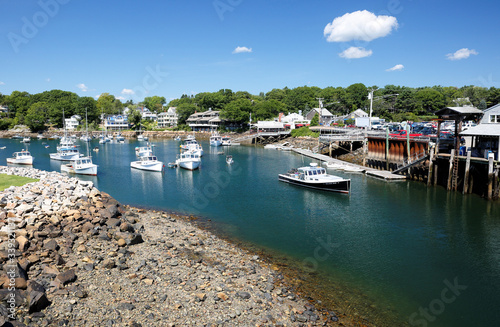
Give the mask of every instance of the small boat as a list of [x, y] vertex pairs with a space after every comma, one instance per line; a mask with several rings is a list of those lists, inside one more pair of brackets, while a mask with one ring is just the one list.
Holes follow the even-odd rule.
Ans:
[[173, 139], [176, 141], [181, 141], [181, 137], [179, 136], [178, 136]]
[[125, 139], [120, 133], [116, 135], [116, 141], [120, 143], [122, 143], [126, 140]]
[[192, 151], [196, 152], [200, 157], [203, 156], [204, 152], [202, 146], [195, 140], [188, 140], [182, 145], [180, 147], [185, 150]]
[[93, 148], [94, 153], [95, 152], [98, 152], [99, 150], [99, 146], [98, 148], [97, 146]]
[[151, 156], [145, 156], [138, 158], [141, 160], [131, 162], [130, 166], [133, 168], [143, 170], [152, 171], [156, 171], [160, 172], [163, 170], [164, 166], [163, 162], [157, 160], [157, 157], [153, 155], [149, 155]]
[[89, 142], [93, 139], [91, 137], [87, 135], [84, 135], [80, 137], [80, 141], [81, 140], [85, 142]]
[[12, 157], [11, 158], [7, 158], [7, 163], [13, 164], [32, 165], [33, 163], [34, 158], [31, 156], [30, 152], [26, 150], [23, 150], [19, 152], [14, 152]]
[[2, 150], [6, 148], [6, 146], [1, 146], [3, 147], [0, 147], [1, 150], [2, 148]]
[[222, 138], [219, 134], [218, 132], [212, 132], [210, 139], [210, 146], [214, 146], [216, 147], [221, 146], [222, 142]]
[[219, 155], [224, 155], [224, 151], [220, 151], [216, 153]]
[[333, 162], [324, 162], [325, 166], [328, 168], [339, 170], [343, 170], [345, 166], [344, 164]]
[[363, 173], [365, 170], [361, 168], [349, 165], [345, 165], [344, 169], [343, 170], [348, 173]]
[[233, 164], [234, 162], [232, 155], [228, 155], [227, 157], [226, 155], [226, 163], [229, 165]]
[[45, 148], [49, 148], [50, 146], [49, 145], [45, 145]]
[[223, 136], [225, 137], [222, 137], [221, 141], [221, 145], [224, 146], [231, 146], [231, 138], [227, 136]]
[[15, 135], [10, 138], [12, 139], [21, 139], [22, 141], [23, 137], [19, 135]]
[[75, 160], [81, 157], [81, 155], [78, 149], [74, 146], [70, 147], [59, 148], [56, 153], [51, 153], [50, 155], [50, 159], [64, 161], [70, 161]]
[[137, 140], [140, 141], [145, 141], [145, 139], [143, 135], [141, 134], [140, 133], [137, 137]]
[[43, 134], [39, 134], [37, 135], [37, 139], [41, 140], [39, 139], [44, 139], [45, 138]]
[[189, 170], [193, 170], [198, 169], [201, 163], [201, 156], [198, 154], [192, 151], [185, 151], [178, 156], [178, 158], [175, 163], [182, 168]]
[[177, 163], [173, 162], [169, 162], [171, 163], [168, 163], [168, 167], [171, 168], [176, 168], [178, 166]]
[[30, 143], [31, 139], [30, 137], [24, 137], [21, 142], [24, 143]]
[[91, 157], [81, 157], [75, 160], [70, 163], [61, 165], [61, 172], [74, 173], [72, 174], [88, 175], [97, 176], [97, 165], [93, 164]]
[[316, 163], [311, 163], [310, 166], [302, 167], [291, 170], [285, 174], [279, 174], [279, 180], [288, 183], [304, 187], [320, 190], [335, 192], [346, 193], [350, 193], [350, 179], [346, 179], [333, 175], [326, 174], [326, 169], [318, 166]]

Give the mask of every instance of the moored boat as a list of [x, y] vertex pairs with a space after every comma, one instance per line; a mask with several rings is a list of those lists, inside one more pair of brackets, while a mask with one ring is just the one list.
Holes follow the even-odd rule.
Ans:
[[234, 163], [234, 159], [233, 159], [232, 155], [228, 155], [227, 157], [226, 155], [226, 162], [229, 166], [230, 165]]
[[92, 163], [91, 157], [81, 157], [74, 160], [70, 163], [61, 165], [61, 172], [74, 173], [72, 174], [88, 175], [97, 176], [97, 165]]
[[224, 146], [231, 146], [231, 138], [227, 136], [223, 136], [225, 137], [222, 137], [221, 141], [221, 145]]
[[73, 146], [69, 147], [64, 147], [58, 148], [56, 153], [51, 153], [50, 155], [50, 159], [64, 161], [70, 161], [75, 160], [81, 157], [81, 155], [77, 147], [76, 146]]
[[28, 165], [32, 165], [33, 163], [34, 158], [31, 156], [30, 152], [26, 150], [23, 150], [19, 152], [14, 152], [11, 158], [7, 158], [7, 163], [14, 164]]
[[153, 171], [161, 172], [163, 170], [164, 166], [163, 162], [159, 161], [156, 156], [152, 155], [148, 156], [145, 156], [141, 157], [136, 161], [132, 161], [130, 165], [132, 169], [133, 168], [142, 170]]
[[326, 169], [318, 166], [316, 163], [311, 163], [310, 166], [302, 167], [291, 170], [285, 174], [279, 174], [279, 180], [288, 183], [304, 187], [320, 190], [335, 192], [346, 193], [350, 193], [350, 179], [346, 179], [333, 175], [326, 174]]
[[191, 151], [187, 151], [180, 153], [175, 163], [182, 168], [189, 170], [193, 170], [198, 169], [201, 163], [201, 159], [200, 155], [195, 152]]
[[148, 144], [147, 146], [137, 147], [135, 149], [136, 157], [141, 158], [139, 157], [150, 156], [154, 153], [153, 152], [152, 147]]
[[214, 132], [211, 134], [210, 141], [210, 146], [221, 146], [222, 142], [222, 138], [219, 134], [218, 132]]

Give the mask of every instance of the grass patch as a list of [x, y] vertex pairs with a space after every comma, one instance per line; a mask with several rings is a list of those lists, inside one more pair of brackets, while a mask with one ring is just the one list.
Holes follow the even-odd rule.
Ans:
[[35, 182], [39, 181], [39, 179], [35, 179], [26, 177], [15, 176], [15, 175], [0, 174], [0, 191], [2, 191], [11, 186], [20, 186], [24, 185], [28, 183]]

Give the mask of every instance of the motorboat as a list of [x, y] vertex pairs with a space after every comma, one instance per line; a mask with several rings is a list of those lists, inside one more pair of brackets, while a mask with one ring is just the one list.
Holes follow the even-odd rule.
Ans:
[[343, 169], [347, 166], [341, 163], [333, 162], [324, 162], [325, 166], [328, 168], [339, 170], [345, 170]]
[[28, 165], [32, 165], [34, 160], [34, 158], [30, 153], [30, 152], [26, 150], [23, 150], [19, 152], [14, 152], [11, 158], [7, 158], [7, 163], [14, 164]]
[[335, 192], [346, 193], [350, 193], [350, 179], [346, 179], [333, 175], [327, 174], [325, 168], [319, 166], [315, 163], [311, 163], [310, 166], [302, 167], [291, 170], [285, 174], [279, 174], [279, 180], [288, 183], [304, 187], [320, 190]]
[[195, 136], [190, 134], [191, 135], [187, 135], [185, 139], [185, 141], [195, 140]]
[[84, 135], [80, 137], [80, 141], [81, 140], [85, 142], [90, 142], [92, 140], [91, 137], [88, 136], [88, 135]]
[[184, 150], [196, 152], [200, 157], [203, 156], [204, 152], [202, 146], [195, 140], [187, 140], [189, 141], [185, 141], [183, 145], [179, 146]]
[[181, 137], [179, 135], [175, 137], [174, 140], [177, 141], [181, 141]]
[[136, 147], [135, 149], [136, 157], [138, 157], [151, 156], [153, 153], [152, 147], [149, 145], [141, 147]]
[[75, 145], [73, 140], [72, 139], [65, 136], [64, 136], [60, 139], [59, 146], [58, 144], [57, 149], [63, 148], [74, 147]]
[[72, 174], [88, 175], [97, 176], [97, 165], [92, 163], [92, 157], [81, 157], [74, 160], [70, 163], [61, 165], [61, 172], [74, 173]]
[[234, 159], [233, 159], [232, 155], [228, 155], [227, 157], [226, 155], [226, 162], [229, 166], [230, 165], [234, 163]]
[[42, 134], [38, 134], [37, 137], [37, 139], [41, 140], [39, 139], [43, 139], [46, 137]]
[[221, 145], [224, 146], [231, 146], [231, 138], [227, 136], [223, 136], [225, 137], [222, 137], [221, 141]]
[[70, 161], [75, 160], [81, 157], [81, 155], [77, 147], [75, 146], [72, 146], [68, 147], [62, 147], [58, 148], [56, 153], [51, 153], [50, 155], [50, 159], [64, 161]]
[[153, 171], [161, 172], [163, 170], [164, 166], [163, 162], [157, 160], [157, 157], [153, 155], [148, 155], [150, 156], [145, 156], [141, 157], [136, 161], [132, 161], [130, 165], [132, 169], [133, 168], [142, 170]]
[[218, 132], [214, 132], [211, 134], [210, 141], [210, 146], [214, 146], [216, 147], [221, 146], [222, 142], [222, 138], [219, 134]]
[[348, 173], [363, 173], [365, 170], [361, 168], [354, 166], [349, 165], [345, 165], [344, 169], [343, 170]]
[[124, 135], [123, 137], [120, 133], [116, 135], [116, 141], [122, 143], [125, 141]]
[[198, 169], [201, 163], [201, 157], [198, 153], [191, 151], [186, 151], [179, 154], [177, 159], [175, 163], [182, 168], [190, 170], [193, 170]]
[[31, 139], [30, 137], [23, 137], [22, 141], [20, 142], [25, 143], [30, 143]]
[[143, 135], [144, 134], [140, 134], [137, 136], [137, 140], [140, 141], [145, 141], [145, 139]]

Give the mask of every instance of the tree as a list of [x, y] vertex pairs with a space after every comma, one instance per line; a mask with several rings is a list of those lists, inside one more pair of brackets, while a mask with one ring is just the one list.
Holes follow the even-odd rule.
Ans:
[[351, 109], [359, 108], [363, 108], [367, 107], [368, 101], [368, 97], [367, 99], [368, 93], [369, 93], [367, 88], [364, 84], [360, 83], [350, 85], [346, 90], [346, 94], [348, 103], [349, 106], [350, 104]]
[[142, 117], [141, 113], [139, 110], [135, 109], [130, 109], [129, 113], [128, 114], [128, 120], [129, 124], [133, 125], [137, 128], [138, 125], [140, 125]]
[[286, 106], [282, 102], [272, 99], [265, 101], [260, 101], [255, 103], [255, 120], [268, 120], [278, 116], [280, 112], [284, 112], [286, 110]]
[[317, 112], [311, 120], [310, 125], [311, 126], [319, 126], [319, 115]]
[[237, 123], [243, 124], [249, 122], [249, 118], [250, 114], [253, 110], [252, 101], [244, 98], [240, 98], [229, 103], [221, 110], [220, 116], [224, 119]]
[[96, 104], [97, 108], [101, 113], [108, 114], [114, 114], [114, 106], [115, 98], [114, 96], [109, 94], [110, 93], [102, 93], [99, 97]]
[[197, 108], [194, 104], [186, 102], [182, 103], [180, 103], [177, 107], [176, 111], [178, 116], [178, 125], [180, 125], [185, 124], [190, 115], [194, 114], [197, 110]]
[[25, 124], [29, 127], [32, 132], [39, 132], [45, 130], [45, 124], [47, 119], [47, 115], [49, 107], [49, 104], [45, 102], [37, 102], [32, 104], [28, 110], [25, 119]]
[[23, 124], [24, 122], [24, 118], [32, 102], [31, 95], [27, 92], [13, 91], [7, 98], [6, 102], [9, 107], [9, 113], [15, 115], [17, 122]]
[[444, 97], [441, 93], [434, 89], [430, 88], [425, 88], [417, 92], [415, 96], [419, 104], [420, 110], [415, 114], [421, 115], [432, 114], [437, 111], [444, 108], [446, 103]]
[[155, 96], [151, 96], [153, 97], [146, 97], [143, 102], [144, 106], [148, 108], [150, 111], [155, 112], [161, 112], [162, 109], [166, 102], [166, 101], [165, 97]]

